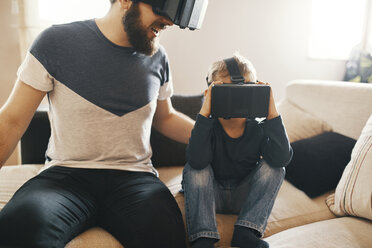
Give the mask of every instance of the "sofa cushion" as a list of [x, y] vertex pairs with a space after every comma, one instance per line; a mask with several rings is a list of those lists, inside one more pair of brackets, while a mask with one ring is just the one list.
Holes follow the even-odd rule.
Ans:
[[25, 165], [19, 166], [3, 166], [0, 170], [0, 211], [4, 207], [6, 203], [10, 200], [14, 193], [28, 180], [35, 176], [42, 167], [44, 165]]
[[268, 223], [263, 237], [268, 237], [284, 230], [303, 225], [319, 221], [331, 219], [336, 217], [328, 208], [325, 203], [325, 199], [333, 192], [328, 192], [318, 197], [311, 199], [302, 191], [296, 188], [285, 179], [279, 191], [270, 216], [269, 215]]
[[91, 228], [84, 232], [79, 235], [68, 243], [65, 247], [66, 248], [88, 248], [86, 247], [93, 248], [124, 248], [122, 244], [109, 233], [105, 230], [101, 228], [97, 227], [93, 227], [95, 228]]
[[322, 133], [326, 131], [332, 131], [332, 127], [326, 123], [326, 122], [315, 116], [306, 112], [300, 108], [295, 104], [287, 100], [284, 100], [278, 104], [278, 110], [282, 117], [287, 133], [290, 142], [295, 142], [295, 141], [311, 137]]
[[358, 247], [363, 248], [371, 247], [372, 241], [372, 223], [366, 220], [350, 217], [343, 217], [330, 220], [322, 221], [290, 229], [264, 239], [269, 243], [271, 248], [325, 248], [323, 247], [332, 248], [354, 248]]
[[27, 129], [23, 135], [21, 139], [20, 146], [22, 164], [41, 164], [45, 163], [45, 153], [47, 149], [50, 136], [51, 130], [47, 109], [38, 109], [35, 113]]
[[181, 186], [182, 176], [183, 166], [170, 166], [168, 167], [163, 167], [158, 169], [159, 174], [159, 178], [169, 189], [173, 195], [177, 195], [180, 190], [181, 190]]
[[[153, 154], [151, 159], [154, 166], [157, 168], [165, 166], [184, 165], [186, 161], [185, 155], [186, 145], [170, 139], [158, 132], [154, 129], [152, 129], [151, 138], [151, 143]], [[197, 115], [199, 112], [202, 105], [204, 99], [202, 93], [197, 95], [174, 95], [171, 99], [173, 107], [178, 111], [185, 114], [191, 118], [195, 120]]]
[[293, 150], [293, 157], [286, 169], [286, 179], [299, 189], [305, 192], [308, 196], [313, 197], [319, 196], [331, 190], [335, 189], [339, 181], [346, 166], [350, 160], [351, 152], [355, 144], [356, 140], [334, 132], [327, 132], [291, 143]]
[[286, 99], [291, 102], [296, 104], [300, 108], [306, 112], [316, 116], [326, 122], [332, 127], [333, 131], [358, 140], [360, 133], [371, 113], [372, 105], [371, 94], [372, 96], [372, 84], [360, 83], [355, 83], [339, 81], [311, 80], [296, 80], [287, 84], [285, 89]]
[[327, 204], [334, 213], [341, 216], [346, 215], [350, 215], [363, 217], [372, 220], [372, 182], [371, 178], [372, 172], [372, 115], [371, 115], [361, 133], [352, 152], [351, 159], [344, 171], [341, 180], [337, 186], [335, 194], [331, 195], [327, 200]]

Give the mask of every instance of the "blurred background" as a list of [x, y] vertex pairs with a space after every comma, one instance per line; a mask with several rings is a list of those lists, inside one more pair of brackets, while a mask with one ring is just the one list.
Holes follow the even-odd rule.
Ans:
[[[250, 60], [256, 68], [259, 80], [271, 83], [276, 101], [284, 97], [285, 84], [295, 79], [347, 80], [358, 82], [372, 80], [369, 74], [361, 73], [362, 63], [365, 71], [372, 70], [371, 54], [372, 48], [372, 0], [210, 0], [202, 29], [193, 31], [181, 30], [177, 25], [162, 33], [161, 42], [168, 52], [173, 76], [175, 94], [193, 94], [200, 93], [206, 88], [205, 79], [208, 68], [212, 62], [232, 56], [236, 50]], [[104, 16], [110, 6], [109, 0], [0, 0], [0, 32], [2, 36], [0, 40], [0, 107], [4, 104], [10, 93], [16, 79], [16, 72], [31, 43], [40, 32], [51, 25]], [[7, 163], [18, 163], [16, 152]]]

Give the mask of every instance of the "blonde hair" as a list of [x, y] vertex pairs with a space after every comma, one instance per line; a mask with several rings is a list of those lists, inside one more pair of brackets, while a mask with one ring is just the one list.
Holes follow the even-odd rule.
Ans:
[[[249, 82], [256, 82], [257, 80], [257, 76], [256, 71], [253, 65], [249, 60], [242, 56], [239, 52], [235, 52], [233, 57], [236, 61], [240, 72], [243, 77], [246, 77]], [[209, 69], [207, 76], [207, 80], [208, 84], [216, 80], [216, 77], [224, 77], [229, 76], [229, 72], [227, 68], [226, 64], [223, 60], [219, 60], [221, 61], [214, 62]]]

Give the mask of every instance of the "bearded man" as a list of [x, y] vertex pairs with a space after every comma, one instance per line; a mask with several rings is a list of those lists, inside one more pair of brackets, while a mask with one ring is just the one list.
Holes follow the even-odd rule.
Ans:
[[157, 177], [157, 172], [151, 162], [150, 131], [152, 125], [163, 134], [180, 142], [188, 143], [194, 121], [173, 110], [170, 100], [173, 91], [171, 74], [167, 55], [163, 47], [159, 45], [158, 37], [161, 31], [174, 23], [169, 19], [154, 13], [151, 6], [142, 2], [126, 0], [111, 0], [111, 8], [104, 18], [52, 26], [41, 33], [31, 46], [24, 61], [18, 71], [18, 78], [12, 93], [7, 102], [0, 110], [0, 167], [6, 161], [29, 124], [41, 100], [47, 94], [49, 102], [49, 117], [51, 125], [51, 135], [46, 155], [45, 166], [41, 172], [22, 186], [0, 213], [0, 246], [19, 247], [62, 247], [79, 234], [94, 226], [99, 226], [108, 231], [127, 248], [155, 247], [168, 248], [185, 248], [185, 233], [181, 213], [175, 200], [168, 189]]

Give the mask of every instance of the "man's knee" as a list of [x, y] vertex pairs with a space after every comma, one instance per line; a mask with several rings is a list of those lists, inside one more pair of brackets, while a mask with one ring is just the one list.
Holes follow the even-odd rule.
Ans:
[[0, 213], [0, 245], [10, 245], [22, 247], [63, 247], [64, 243], [59, 238], [60, 236], [55, 234], [56, 226], [51, 223], [49, 214], [46, 208], [44, 208], [40, 202], [36, 199], [27, 198], [20, 204], [10, 202]]
[[181, 212], [175, 199], [168, 190], [161, 190], [155, 194], [152, 198], [151, 203], [149, 209], [152, 213], [152, 215], [157, 217], [151, 217], [152, 221], [148, 222], [152, 231], [153, 235], [153, 243], [159, 244], [152, 247], [178, 247], [182, 248], [185, 244], [185, 231], [184, 224]]
[[182, 216], [179, 208], [177, 203], [175, 199], [167, 187], [165, 185], [163, 186], [155, 187], [145, 201], [148, 202], [144, 204], [145, 208], [143, 211], [151, 214], [156, 213], [159, 219], [168, 218], [173, 219], [173, 220], [177, 219], [182, 221]]
[[[125, 224], [128, 220], [128, 213], [125, 214], [126, 218], [122, 220], [114, 220], [115, 223], [105, 223], [110, 226], [106, 228], [122, 242], [124, 246], [129, 248], [134, 247], [158, 247], [171, 248], [178, 247], [183, 248], [185, 243], [185, 230], [181, 212], [174, 198], [166, 186], [161, 184], [153, 184], [151, 189], [146, 190], [141, 194], [141, 198], [137, 200], [141, 202], [135, 209], [135, 211], [130, 213], [130, 218], [133, 222]], [[128, 236], [128, 232], [124, 231], [129, 229], [132, 235]]]
[[13, 197], [0, 213], [0, 245], [4, 239], [10, 244], [20, 244], [24, 247], [62, 247], [74, 236], [75, 236], [91, 224], [91, 209], [85, 208], [84, 205], [70, 194], [60, 189], [54, 188], [50, 185], [46, 185], [34, 182], [22, 187]]

